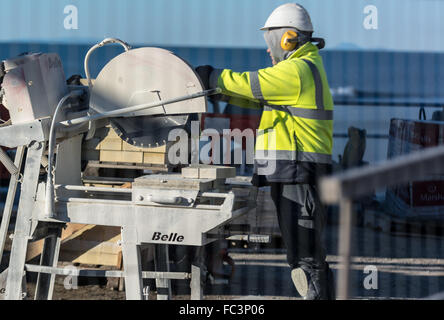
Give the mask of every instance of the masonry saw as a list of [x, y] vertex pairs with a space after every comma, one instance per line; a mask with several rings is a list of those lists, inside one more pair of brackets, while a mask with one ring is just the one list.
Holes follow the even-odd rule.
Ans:
[[[192, 115], [196, 116], [207, 111], [207, 96], [220, 93], [220, 89], [205, 91], [200, 79], [192, 67], [185, 61], [168, 50], [152, 47], [132, 49], [128, 44], [118, 39], [108, 38], [92, 47], [85, 56], [84, 65], [88, 90], [83, 86], [75, 87], [66, 85], [64, 73], [61, 61], [57, 54], [32, 54], [5, 61], [2, 67], [2, 103], [9, 110], [12, 125], [25, 124], [31, 121], [52, 117], [49, 128], [48, 159], [49, 164], [47, 190], [47, 212], [50, 216], [53, 190], [53, 172], [52, 168], [57, 138], [69, 137], [86, 131], [86, 141], [94, 136], [97, 125], [105, 126], [109, 123], [119, 136], [128, 143], [138, 147], [147, 148], [162, 146], [166, 144], [170, 132], [175, 129], [188, 129]], [[88, 65], [91, 54], [100, 47], [115, 43], [122, 45], [126, 51], [106, 64], [95, 80], [91, 79]], [[16, 174], [15, 166], [2, 150], [2, 157], [7, 163], [10, 172]], [[85, 95], [85, 91], [89, 97], [86, 104], [78, 104], [79, 98]]]
[[204, 96], [215, 93], [215, 91], [204, 91], [201, 81], [191, 66], [185, 61], [171, 52], [164, 49], [151, 47], [132, 49], [120, 40], [108, 39], [97, 45], [99, 47], [110, 42], [116, 42], [122, 44], [125, 48], [125, 52], [111, 60], [100, 72], [94, 82], [90, 79], [88, 64], [89, 55], [97, 48], [91, 48], [85, 59], [85, 71], [90, 90], [89, 115], [96, 115], [114, 113], [118, 110], [123, 110], [110, 118], [110, 125], [122, 139], [131, 144], [138, 147], [155, 147], [164, 145], [167, 141], [168, 134], [175, 129], [188, 129], [191, 120], [197, 118], [193, 115], [207, 112], [207, 100]]
[[[202, 247], [219, 239], [226, 239], [242, 231], [229, 229], [230, 223], [255, 208], [256, 189], [246, 182], [228, 182], [228, 178], [237, 178], [235, 167], [191, 165], [183, 168], [181, 173], [148, 174], [134, 179], [130, 188], [111, 188], [85, 183], [82, 168], [82, 144], [96, 135], [96, 130], [110, 125], [123, 140], [132, 145], [145, 149], [165, 145], [170, 139], [170, 133], [176, 129], [187, 129], [194, 117], [207, 111], [207, 96], [221, 93], [221, 89], [205, 90], [197, 74], [187, 62], [167, 50], [152, 47], [132, 49], [123, 41], [116, 39], [106, 39], [88, 50], [84, 63], [86, 79], [67, 82], [60, 57], [54, 53], [29, 54], [3, 61], [0, 70], [1, 103], [9, 110], [11, 120], [0, 125], [0, 147], [16, 148], [14, 161], [0, 148], [0, 161], [11, 174], [11, 178], [0, 227], [0, 258], [3, 254], [17, 191], [20, 184], [20, 193], [6, 281], [5, 299], [22, 299], [23, 272], [38, 272], [35, 299], [52, 299], [55, 275], [66, 275], [66, 270], [57, 266], [63, 228], [67, 223], [116, 227], [120, 227], [124, 271], [107, 271], [99, 275], [107, 277], [125, 277], [126, 295], [128, 299], [142, 299], [142, 278], [154, 278], [160, 288], [168, 288], [170, 279], [187, 279], [191, 281], [191, 298], [202, 298], [203, 253], [201, 249], [189, 272], [179, 273], [169, 272], [168, 262], [162, 272], [141, 271], [140, 246], [144, 244], [158, 245], [164, 252], [163, 257], [169, 262], [165, 245]], [[90, 55], [97, 49], [113, 42], [123, 46], [125, 51], [108, 62], [94, 80], [91, 76], [88, 67]], [[45, 240], [39, 265], [26, 263], [28, 241]], [[196, 160], [193, 145], [199, 145], [199, 137], [191, 135], [191, 160]], [[81, 269], [81, 275], [97, 276], [96, 270]], [[261, 242], [269, 240], [248, 234], [248, 241]]]
[[190, 99], [168, 104], [160, 103], [182, 96], [191, 96], [204, 91], [199, 78], [191, 67], [181, 58], [166, 50], [158, 48], [149, 47], [129, 50], [110, 61], [101, 71], [93, 84], [91, 82], [90, 112], [101, 114], [116, 110], [124, 110], [132, 106], [142, 106], [153, 102], [156, 106], [126, 113], [110, 119], [111, 126], [123, 140], [135, 146], [142, 147], [153, 147], [166, 144], [168, 133], [172, 130], [186, 127], [192, 118], [190, 115], [194, 113], [204, 113], [207, 109], [207, 101], [205, 97]]
[[[74, 119], [70, 115], [65, 116], [70, 121], [60, 121], [61, 126], [75, 126], [85, 122], [90, 122], [89, 129], [94, 129], [94, 122], [107, 117], [111, 125], [123, 140], [138, 147], [150, 147], [164, 145], [169, 132], [173, 129], [186, 127], [193, 114], [205, 113], [207, 109], [207, 101], [205, 96], [218, 93], [218, 90], [205, 91], [198, 76], [188, 63], [168, 50], [151, 47], [133, 49], [123, 41], [116, 39], [106, 39], [90, 49], [85, 58], [85, 72], [87, 79], [89, 95], [88, 111], [85, 116]], [[57, 55], [35, 54], [6, 61], [4, 65], [4, 75], [2, 83], [3, 93], [3, 103], [11, 115], [12, 124], [28, 121], [55, 114], [60, 118], [56, 102], [62, 101], [67, 104], [63, 96], [68, 95], [72, 98], [78, 94], [78, 88], [68, 87], [60, 84], [60, 79], [64, 76], [60, 60]], [[95, 79], [91, 79], [88, 65], [91, 54], [97, 49], [111, 43], [120, 43], [126, 51], [108, 62]], [[40, 85], [46, 87], [38, 92], [40, 88], [32, 88], [32, 83], [37, 83], [36, 78], [45, 78]], [[24, 99], [17, 95], [17, 89], [20, 85], [27, 89], [24, 93]], [[79, 110], [66, 109], [65, 113], [79, 114]], [[27, 102], [24, 106], [23, 99]], [[53, 62], [57, 59], [58, 63]]]

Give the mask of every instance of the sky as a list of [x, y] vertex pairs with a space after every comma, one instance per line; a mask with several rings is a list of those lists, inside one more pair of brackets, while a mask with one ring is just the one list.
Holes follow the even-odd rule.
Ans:
[[[259, 31], [269, 15], [276, 7], [290, 1], [272, 0], [0, 0], [2, 16], [0, 32], [0, 41], [89, 43], [99, 41], [107, 37], [117, 37], [131, 44], [145, 44], [163, 46], [265, 48], [263, 32]], [[444, 52], [444, 42], [442, 36], [444, 29], [444, 0], [297, 0], [310, 12], [315, 30], [315, 36], [326, 38], [327, 49], [347, 49]], [[74, 6], [77, 10], [77, 27], [70, 18], [74, 16], [72, 11], [64, 12], [66, 6]], [[368, 5], [377, 10], [375, 19], [375, 9], [370, 12], [365, 10]]]

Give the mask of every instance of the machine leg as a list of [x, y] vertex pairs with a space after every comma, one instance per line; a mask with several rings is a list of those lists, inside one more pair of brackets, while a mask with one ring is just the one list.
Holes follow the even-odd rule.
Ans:
[[18, 300], [22, 299], [22, 283], [28, 242], [30, 235], [32, 214], [39, 177], [41, 159], [44, 147], [40, 145], [35, 145], [28, 148], [28, 150], [21, 192], [19, 205], [11, 252], [6, 289], [6, 300]]
[[122, 249], [124, 270], [125, 280], [125, 286], [126, 296], [127, 300], [143, 300], [143, 289], [142, 272], [140, 251], [139, 247], [136, 242], [136, 229], [129, 227], [122, 227]]
[[[0, 264], [2, 259], [8, 231], [9, 223], [10, 225], [10, 220], [12, 213], [14, 202], [19, 181], [17, 176], [11, 176], [8, 190], [8, 194], [5, 202], [3, 214], [0, 227]], [[16, 151], [16, 155], [14, 163], [20, 171], [22, 163], [25, 149], [25, 146], [19, 146]]]
[[[57, 267], [59, 253], [60, 249], [61, 239], [61, 234], [62, 232], [61, 227], [57, 227], [56, 231], [50, 235], [45, 239], [40, 263], [41, 266], [48, 266]], [[54, 274], [39, 273], [38, 275], [35, 296], [35, 300], [52, 300], [55, 278]]]
[[[168, 245], [155, 245], [155, 270], [162, 272], [170, 272], [169, 264]], [[170, 300], [172, 296], [171, 289], [171, 280], [167, 279], [156, 279], [157, 295], [157, 300]]]
[[336, 295], [338, 300], [346, 300], [349, 298], [350, 284], [350, 275], [351, 255], [352, 245], [351, 238], [352, 232], [353, 210], [353, 203], [350, 199], [342, 198], [339, 204], [340, 210], [340, 219], [339, 242], [339, 254], [341, 258], [341, 267], [339, 271], [338, 283]]
[[202, 278], [206, 270], [204, 262], [204, 247], [199, 247], [197, 250], [196, 255], [192, 264], [191, 269], [191, 300], [203, 300], [203, 280]]

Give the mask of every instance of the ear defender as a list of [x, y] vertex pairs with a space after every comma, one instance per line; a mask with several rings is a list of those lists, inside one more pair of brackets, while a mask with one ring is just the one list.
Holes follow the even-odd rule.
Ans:
[[295, 49], [297, 44], [298, 39], [297, 41], [298, 34], [294, 31], [289, 31], [285, 32], [281, 39], [281, 48], [286, 51], [291, 51]]

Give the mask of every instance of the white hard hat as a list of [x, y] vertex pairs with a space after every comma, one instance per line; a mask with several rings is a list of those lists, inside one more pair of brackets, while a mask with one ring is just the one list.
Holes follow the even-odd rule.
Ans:
[[314, 32], [312, 23], [309, 15], [305, 8], [298, 4], [294, 3], [287, 3], [276, 8], [271, 14], [267, 20], [264, 27], [259, 30], [267, 30], [271, 28], [279, 28], [288, 27], [295, 28], [301, 31]]

